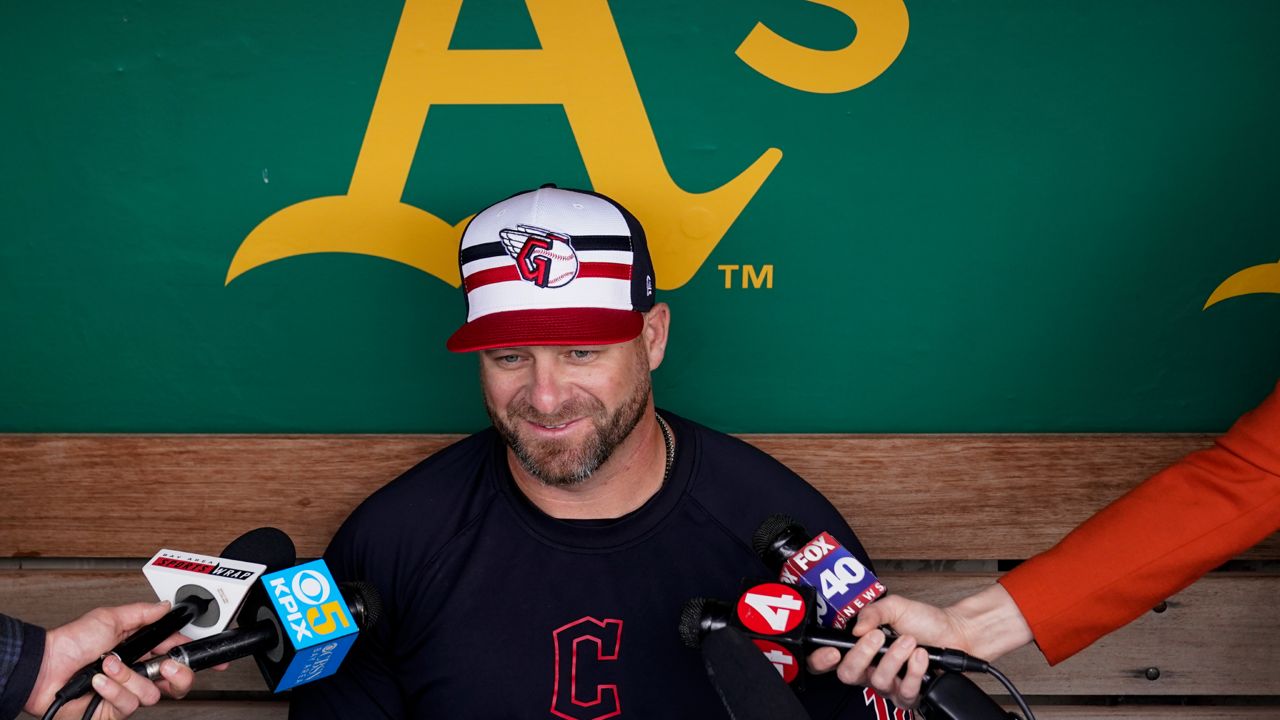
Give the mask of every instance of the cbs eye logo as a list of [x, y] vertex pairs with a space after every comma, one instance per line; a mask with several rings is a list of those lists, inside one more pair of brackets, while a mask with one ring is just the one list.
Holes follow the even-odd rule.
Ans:
[[307, 624], [316, 635], [322, 636], [335, 632], [339, 627], [348, 628], [350, 623], [340, 598], [331, 600], [330, 596], [334, 594], [329, 580], [321, 573], [309, 569], [300, 571], [292, 580], [290, 588], [299, 605], [299, 611], [305, 606], [304, 616]]
[[327, 579], [321, 574], [313, 570], [302, 570], [293, 578], [292, 585], [293, 594], [302, 601], [310, 605], [321, 605], [326, 601], [331, 593], [331, 586]]

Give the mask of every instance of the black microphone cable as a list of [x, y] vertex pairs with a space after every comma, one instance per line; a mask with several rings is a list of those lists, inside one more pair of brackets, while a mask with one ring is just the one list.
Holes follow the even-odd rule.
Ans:
[[103, 700], [103, 695], [95, 693], [87, 707], [85, 712], [82, 716], [82, 720], [91, 720], [94, 713]]
[[988, 664], [985, 672], [991, 675], [1004, 686], [1021, 711], [1025, 720], [1035, 720], [1035, 717], [1022, 695], [1008, 678], [1000, 671], [993, 666]]
[[69, 700], [69, 698], [56, 698], [50, 706], [42, 718], [42, 720], [53, 720], [57, 713]]

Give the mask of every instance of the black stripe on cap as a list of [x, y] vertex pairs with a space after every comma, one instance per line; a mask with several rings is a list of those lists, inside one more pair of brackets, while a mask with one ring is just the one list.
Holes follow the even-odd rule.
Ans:
[[[613, 235], [584, 235], [571, 237], [571, 246], [578, 251], [615, 251], [632, 252], [632, 245], [630, 237]], [[506, 251], [501, 242], [490, 242], [471, 246], [460, 251], [460, 261], [462, 265], [479, 260], [507, 255]]]
[[580, 251], [623, 251], [628, 252], [632, 251], [631, 238], [627, 236], [607, 235], [580, 235], [571, 237], [571, 244], [574, 249]]
[[471, 262], [493, 257], [506, 256], [507, 254], [501, 242], [490, 242], [471, 246], [460, 251], [460, 264], [464, 265]]

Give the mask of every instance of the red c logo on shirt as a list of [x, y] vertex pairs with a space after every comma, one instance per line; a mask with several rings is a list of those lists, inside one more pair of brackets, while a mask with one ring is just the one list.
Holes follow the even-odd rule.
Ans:
[[[617, 684], [595, 685], [594, 699], [583, 700], [578, 687], [579, 661], [593, 660], [597, 662], [618, 660], [623, 621], [615, 619], [598, 620], [591, 617], [584, 617], [552, 631], [555, 653], [555, 674], [551, 712], [554, 716], [568, 720], [602, 720], [619, 715], [621, 710]], [[584, 644], [594, 645], [594, 653], [588, 648], [582, 648]]]

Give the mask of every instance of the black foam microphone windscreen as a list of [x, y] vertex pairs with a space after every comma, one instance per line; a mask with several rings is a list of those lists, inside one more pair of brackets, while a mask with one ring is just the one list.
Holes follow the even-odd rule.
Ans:
[[283, 531], [273, 527], [260, 527], [245, 533], [231, 542], [222, 553], [222, 557], [265, 565], [267, 573], [273, 572], [294, 566], [296, 562], [296, 548], [290, 537]]
[[706, 634], [701, 640], [701, 648], [708, 675], [732, 720], [809, 720], [809, 716], [790, 687], [786, 685], [775, 668], [745, 635], [733, 627], [725, 627]]

